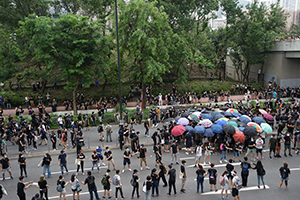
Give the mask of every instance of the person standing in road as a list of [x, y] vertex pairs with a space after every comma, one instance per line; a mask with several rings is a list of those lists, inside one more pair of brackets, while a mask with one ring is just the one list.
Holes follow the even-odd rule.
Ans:
[[145, 136], [148, 137], [149, 137], [149, 120], [151, 119], [147, 118], [144, 123], [144, 126], [146, 130], [145, 132]]
[[52, 177], [51, 176], [51, 171], [52, 159], [50, 154], [48, 153], [46, 153], [44, 157], [38, 165], [38, 166], [42, 166], [43, 168], [43, 174], [45, 177], [46, 171], [47, 169], [48, 174], [48, 178]]
[[286, 137], [285, 135], [283, 139], [284, 143], [284, 156], [287, 157], [286, 150], [290, 151], [289, 152], [289, 156], [293, 157], [292, 156], [291, 151], [291, 142], [294, 143], [293, 139], [291, 138], [293, 137], [291, 137], [289, 132], [287, 132]]
[[241, 169], [242, 185], [243, 187], [247, 187], [247, 181], [249, 174], [249, 170], [251, 167], [250, 163], [246, 162], [248, 161], [248, 158], [246, 157], [244, 157], [244, 161], [240, 164], [242, 165], [240, 165], [242, 170]]
[[130, 162], [131, 154], [130, 150], [128, 146], [127, 145], [123, 156], [124, 157], [123, 160], [123, 168], [122, 173], [126, 172], [125, 171], [126, 163], [128, 164], [128, 170], [131, 171], [132, 171], [130, 167], [131, 161]]
[[139, 174], [138, 175], [138, 170], [136, 169], [134, 169], [132, 177], [132, 184], [133, 188], [132, 192], [132, 196], [131, 198], [133, 199], [135, 191], [136, 191], [137, 195], [137, 199], [138, 198], [140, 197], [139, 192], [139, 182], [140, 180], [138, 176]]
[[156, 196], [159, 196], [158, 181], [158, 175], [156, 173], [156, 168], [153, 168], [151, 172], [152, 186], [152, 197], [154, 197], [154, 189], [156, 192]]
[[64, 199], [65, 200], [66, 200], [66, 191], [65, 187], [67, 186], [69, 182], [65, 182], [64, 179], [65, 178], [61, 175], [60, 175], [58, 180], [57, 181], [57, 185], [60, 185], [62, 190], [61, 191], [60, 193], [59, 191], [59, 200], [61, 200], [62, 195]]
[[101, 181], [102, 185], [103, 185], [104, 193], [102, 197], [104, 200], [106, 196], [106, 192], [107, 194], [108, 199], [110, 199], [113, 197], [111, 196], [110, 196], [111, 180], [110, 176], [109, 175], [110, 171], [111, 173], [110, 169], [107, 169], [106, 173], [103, 177]]
[[225, 171], [225, 173], [224, 171], [222, 175], [221, 175], [219, 183], [220, 183], [222, 191], [221, 189], [221, 198], [219, 199], [224, 200], [223, 192], [225, 191], [225, 194], [226, 200], [230, 199], [228, 197], [228, 187], [229, 181], [227, 176], [228, 172], [229, 171]]
[[175, 161], [177, 165], [178, 163], [179, 165], [178, 160], [179, 152], [179, 148], [176, 142], [176, 140], [173, 140], [173, 144], [172, 144], [170, 149], [171, 159], [171, 165], [173, 165], [173, 161]]
[[151, 178], [152, 177], [148, 176], [147, 175], [146, 180], [143, 185], [144, 187], [146, 185], [145, 200], [151, 200], [151, 199], [150, 195], [152, 186]]
[[2, 156], [2, 158], [0, 162], [1, 164], [1, 168], [3, 179], [1, 180], [5, 181], [5, 172], [6, 170], [9, 174], [12, 180], [13, 178], [11, 170], [11, 165], [8, 157], [6, 153], [5, 152]]
[[88, 170], [87, 175], [88, 176], [83, 183], [83, 180], [81, 183], [84, 185], [86, 185], [87, 183], [88, 187], [88, 188], [90, 196], [90, 200], [93, 200], [93, 192], [94, 192], [96, 200], [100, 200], [99, 196], [98, 195], [97, 189], [95, 181], [95, 177], [91, 175], [91, 171], [89, 171]]
[[79, 180], [76, 178], [75, 174], [72, 174], [69, 182], [71, 187], [73, 198], [73, 200], [75, 200], [75, 193], [77, 193], [77, 199], [79, 200], [80, 198], [79, 192], [80, 192], [77, 188], [78, 183], [79, 185]]
[[182, 164], [180, 170], [180, 177], [182, 182], [181, 183], [181, 190], [179, 190], [183, 193], [185, 193], [184, 185], [185, 185], [186, 180], [187, 176], [186, 174], [185, 167], [186, 161], [184, 160], [182, 160]]
[[216, 192], [218, 191], [216, 187], [216, 181], [218, 174], [216, 169], [214, 169], [214, 165], [212, 162], [210, 166], [211, 168], [206, 172], [205, 176], [208, 175], [209, 175], [209, 181], [210, 187], [210, 191], [212, 191], [212, 187], [214, 184], [214, 188]]
[[110, 142], [112, 142], [112, 138], [111, 135], [112, 131], [112, 127], [109, 123], [108, 121], [106, 127], [105, 125], [106, 135], [106, 142], [108, 142], [108, 138], [110, 138]]
[[144, 146], [144, 144], [141, 144], [141, 148], [139, 150], [139, 158], [141, 170], [143, 170], [142, 164], [144, 161], [145, 167], [145, 168], [149, 170], [150, 169], [147, 165], [147, 160], [146, 162], [147, 156], [147, 150]]
[[198, 168], [196, 172], [197, 186], [197, 193], [199, 193], [199, 187], [201, 184], [201, 193], [203, 193], [203, 186], [204, 178], [206, 173], [205, 170], [204, 170], [202, 165], [198, 164]]
[[96, 150], [94, 150], [92, 156], [91, 154], [92, 168], [91, 170], [93, 174], [94, 165], [95, 166], [96, 166], [99, 174], [100, 173], [101, 173], [98, 163], [99, 163], [99, 158], [97, 154]]
[[107, 164], [104, 163], [104, 159], [102, 153], [102, 147], [101, 146], [97, 146], [96, 150], [97, 154], [98, 158], [99, 156], [98, 164], [100, 167], [100, 159], [102, 161], [102, 165], [104, 166]]
[[176, 190], [176, 184], [175, 186], [176, 178], [176, 171], [173, 167], [172, 169], [172, 165], [168, 165], [169, 170], [168, 171], [167, 175], [169, 176], [169, 192], [167, 194], [169, 197], [171, 194], [171, 190], [173, 186], [174, 194], [177, 195]]
[[124, 199], [125, 199], [124, 195], [123, 194], [122, 187], [121, 178], [119, 174], [120, 174], [120, 170], [116, 170], [116, 174], [113, 178], [113, 183], [115, 186], [116, 187], [115, 194], [116, 199], [118, 199], [118, 191], [120, 191], [121, 198]]
[[58, 157], [58, 166], [60, 166], [61, 170], [61, 174], [64, 175], [63, 168], [65, 168], [66, 172], [67, 175], [68, 173], [67, 163], [68, 161], [67, 156], [65, 152], [63, 151], [65, 150], [61, 150], [60, 155]]
[[260, 188], [260, 178], [263, 184], [264, 189], [266, 189], [264, 179], [265, 172], [266, 173], [261, 161], [260, 160], [255, 164], [254, 162], [255, 167], [251, 168], [254, 169], [256, 169], [257, 173], [258, 184], [258, 188]]
[[195, 159], [195, 163], [194, 168], [196, 168], [198, 164], [199, 166], [202, 155], [202, 150], [203, 152], [202, 148], [202, 144], [198, 143], [200, 144], [196, 144], [196, 150], [195, 157], [196, 155]]
[[165, 176], [165, 175], [167, 172], [167, 170], [164, 164], [160, 161], [158, 163], [159, 165], [159, 169], [157, 173], [158, 177], [158, 184], [159, 186], [160, 178], [162, 178], [162, 180], [164, 183], [163, 187], [167, 187], [167, 182]]
[[23, 171], [25, 174], [26, 179], [27, 177], [27, 172], [26, 168], [27, 164], [27, 161], [23, 154], [19, 154], [18, 165], [19, 163], [20, 169], [20, 175], [23, 176]]
[[236, 172], [232, 172], [233, 177], [234, 177], [232, 181], [231, 188], [231, 192], [234, 199], [235, 200], [237, 199], [240, 200], [239, 193], [237, 186], [240, 184], [240, 180], [238, 176], [237, 177]]
[[[19, 182], [17, 184], [17, 194], [20, 200], [26, 200], [26, 195], [25, 190], [29, 189], [27, 188], [33, 185], [31, 184], [34, 182], [30, 181], [32, 182], [27, 182], [23, 183], [24, 177], [25, 176], [20, 176], [19, 178]], [[1, 199], [3, 194], [2, 195], [3, 191], [2, 193], [2, 189], [1, 187], [0, 195], [0, 199]]]
[[86, 157], [88, 160], [88, 156], [87, 158], [83, 153], [83, 150], [80, 150], [79, 154], [77, 156], [77, 171], [76, 175], [78, 175], [78, 173], [81, 166], [82, 175], [84, 175], [84, 162]]
[[261, 156], [261, 159], [264, 159], [262, 152], [263, 146], [264, 146], [264, 142], [261, 137], [261, 135], [259, 135], [259, 137], [256, 141], [256, 147], [257, 161], [259, 158], [259, 152]]
[[252, 137], [248, 144], [247, 154], [246, 152], [245, 157], [246, 157], [250, 154], [252, 154], [252, 156], [251, 160], [255, 161], [254, 157], [255, 153], [255, 139]]
[[289, 168], [288, 167], [288, 163], [284, 163], [283, 165], [284, 166], [279, 169], [280, 179], [281, 179], [280, 182], [280, 186], [279, 184], [278, 188], [282, 188], [281, 187], [283, 183], [284, 180], [285, 182], [286, 189], [288, 188], [288, 184], [289, 176], [291, 173]]
[[275, 155], [276, 145], [277, 139], [275, 138], [275, 134], [272, 134], [271, 138], [270, 139], [268, 144], [269, 150], [269, 158], [272, 159], [271, 153], [273, 152], [273, 157], [275, 158], [276, 153]]
[[44, 178], [46, 176], [42, 175], [41, 175], [39, 179], [37, 187], [39, 188], [40, 192], [40, 198], [43, 199], [43, 195], [45, 194], [45, 196], [46, 200], [48, 200], [48, 188], [50, 188], [49, 184], [48, 186], [46, 179], [45, 181]]
[[108, 169], [110, 169], [110, 163], [112, 163], [114, 171], [115, 170], [116, 170], [114, 162], [112, 155], [112, 153], [109, 148], [110, 147], [106, 147], [106, 151], [105, 151], [104, 155], [106, 158]]

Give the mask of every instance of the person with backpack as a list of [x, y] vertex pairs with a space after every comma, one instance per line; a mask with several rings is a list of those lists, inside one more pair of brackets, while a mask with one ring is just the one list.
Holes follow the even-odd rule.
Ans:
[[39, 178], [38, 184], [37, 186], [39, 189], [40, 194], [40, 198], [43, 199], [43, 195], [45, 194], [45, 196], [46, 200], [48, 200], [48, 188], [50, 188], [50, 186], [48, 185], [46, 180], [44, 178], [46, 177], [43, 175], [42, 174]]
[[279, 184], [278, 188], [282, 188], [281, 187], [283, 183], [284, 180], [285, 182], [286, 189], [288, 188], [288, 184], [289, 176], [291, 173], [290, 169], [288, 167], [288, 163], [283, 163], [283, 168], [282, 166], [279, 170], [280, 178], [281, 179], [280, 182], [280, 186]]
[[102, 142], [104, 139], [104, 134], [103, 136], [104, 128], [103, 124], [104, 123], [100, 122], [98, 127], [97, 130], [100, 135], [99, 140], [100, 141]]
[[241, 183], [239, 177], [235, 174], [237, 173], [233, 171], [232, 174], [233, 178], [231, 186], [231, 192], [234, 199], [235, 200], [237, 199], [240, 200], [239, 194], [239, 190], [241, 186]]
[[244, 157], [244, 161], [242, 162], [240, 166], [241, 166], [242, 170], [241, 169], [242, 185], [243, 187], [247, 187], [247, 181], [249, 174], [249, 170], [251, 167], [250, 163], [246, 161], [248, 161], [248, 158], [246, 157]]
[[263, 146], [264, 146], [264, 142], [262, 138], [261, 139], [261, 135], [259, 135], [259, 137], [256, 141], [256, 147], [257, 161], [259, 158], [259, 152], [261, 156], [261, 159], [264, 159], [262, 152]]
[[77, 198], [78, 200], [80, 199], [80, 195], [79, 194], [82, 189], [80, 189], [79, 181], [76, 177], [75, 174], [72, 174], [70, 179], [69, 184], [70, 184], [73, 197], [73, 200], [75, 200], [75, 193], [77, 193]]
[[223, 195], [224, 190], [225, 192], [225, 194], [226, 200], [230, 199], [228, 197], [228, 190], [229, 180], [227, 176], [228, 175], [228, 171], [224, 171], [222, 175], [221, 175], [219, 179], [219, 183], [221, 186], [221, 200], [224, 200], [225, 199]]
[[81, 183], [84, 185], [88, 184], [86, 185], [88, 185], [88, 189], [90, 196], [90, 200], [93, 200], [93, 192], [94, 192], [96, 199], [96, 200], [100, 200], [100, 197], [99, 199], [97, 189], [95, 181], [95, 177], [90, 174], [92, 174], [90, 170], [89, 172], [88, 170], [87, 175], [88, 176], [83, 183], [83, 180]]
[[136, 191], [137, 195], [137, 199], [138, 198], [140, 197], [139, 192], [139, 182], [140, 180], [138, 176], [139, 174], [138, 175], [138, 170], [136, 169], [134, 169], [132, 176], [132, 178], [130, 182], [133, 188], [132, 192], [132, 196], [131, 198], [133, 199], [135, 191]]
[[111, 138], [112, 131], [112, 127], [109, 123], [108, 121], [106, 127], [105, 125], [106, 137], [106, 142], [108, 142], [108, 137], [110, 140], [111, 143], [112, 141], [112, 136]]
[[258, 188], [260, 188], [260, 178], [263, 184], [264, 189], [266, 189], [264, 180], [264, 176], [266, 173], [266, 172], [263, 166], [261, 161], [260, 160], [255, 163], [257, 164], [253, 163], [255, 167], [252, 167], [252, 169], [256, 169], [257, 173], [258, 184]]
[[159, 168], [158, 169], [157, 176], [158, 174], [158, 184], [159, 186], [160, 178], [162, 178], [162, 180], [164, 183], [163, 187], [167, 187], [167, 182], [165, 176], [165, 175], [167, 172], [167, 170], [164, 164], [160, 161], [158, 161]]
[[106, 151], [105, 151], [104, 155], [106, 158], [108, 169], [110, 169], [110, 163], [112, 163], [114, 171], [115, 170], [116, 170], [114, 162], [112, 155], [112, 153], [109, 148], [110, 147], [106, 147]]
[[65, 152], [63, 151], [65, 150], [61, 150], [61, 152], [59, 156], [58, 157], [58, 166], [60, 166], [61, 170], [61, 174], [64, 175], [63, 168], [65, 168], [66, 172], [67, 175], [68, 173], [67, 163], [68, 161], [67, 156]]
[[125, 199], [124, 195], [123, 194], [122, 187], [121, 178], [119, 174], [120, 174], [120, 170], [116, 170], [116, 173], [113, 178], [113, 186], [114, 184], [116, 189], [115, 192], [115, 198], [118, 199], [118, 191], [120, 191], [121, 198], [124, 199]]
[[106, 192], [107, 194], [108, 199], [110, 199], [113, 197], [111, 196], [110, 195], [111, 181], [112, 183], [109, 173], [111, 172], [110, 169], [107, 169], [106, 172], [101, 181], [102, 186], [103, 184], [104, 193], [102, 197], [104, 200], [106, 196]]
[[176, 191], [176, 184], [175, 186], [176, 178], [176, 169], [172, 168], [172, 165], [168, 165], [168, 169], [169, 167], [167, 175], [169, 176], [169, 192], [167, 194], [169, 197], [171, 194], [172, 186], [174, 191], [175, 196], [177, 194]]
[[204, 179], [206, 172], [203, 167], [202, 165], [198, 164], [198, 169], [196, 171], [197, 187], [197, 193], [199, 193], [199, 187], [201, 184], [201, 193], [203, 193], [203, 185]]
[[65, 178], [61, 175], [60, 175], [58, 180], [57, 181], [57, 192], [59, 192], [59, 200], [61, 200], [62, 195], [64, 199], [65, 200], [66, 200], [66, 188], [65, 190], [66, 184], [67, 186], [69, 182], [65, 182], [64, 179]]
[[209, 175], [209, 181], [210, 187], [210, 191], [212, 191], [212, 187], [214, 184], [214, 188], [216, 192], [218, 191], [216, 187], [216, 182], [217, 176], [218, 174], [216, 169], [214, 169], [214, 165], [212, 162], [210, 165], [210, 170], [209, 168], [207, 172], [206, 172], [205, 176], [208, 175]]

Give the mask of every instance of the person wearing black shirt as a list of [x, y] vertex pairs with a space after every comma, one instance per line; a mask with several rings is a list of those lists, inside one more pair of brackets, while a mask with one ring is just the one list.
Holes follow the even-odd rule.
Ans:
[[52, 177], [51, 176], [51, 168], [50, 168], [52, 164], [52, 159], [49, 153], [46, 153], [44, 157], [41, 161], [38, 166], [42, 166], [43, 168], [43, 174], [45, 177], [46, 171], [47, 170], [48, 172], [48, 178]]
[[185, 186], [186, 178], [187, 178], [185, 168], [186, 161], [184, 160], [182, 160], [182, 164], [180, 170], [180, 176], [182, 181], [181, 184], [181, 189], [180, 191], [184, 193], [185, 193], [184, 184]]
[[144, 185], [146, 185], [145, 200], [150, 200], [150, 194], [152, 186], [152, 184], [151, 177], [149, 176], [147, 176], [146, 181], [145, 180]]
[[152, 197], [154, 197], [154, 189], [156, 193], [156, 196], [159, 196], [158, 183], [158, 175], [156, 173], [156, 168], [153, 168], [151, 172], [152, 186]]
[[140, 197], [139, 192], [139, 180], [140, 180], [138, 176], [138, 170], [136, 169], [134, 169], [132, 177], [133, 181], [133, 185], [131, 186], [133, 186], [132, 195], [132, 199], [133, 199], [135, 191], [136, 191], [137, 195], [137, 199], [138, 198]]
[[174, 159], [176, 163], [176, 164], [180, 164], [178, 162], [179, 150], [178, 146], [176, 142], [176, 140], [174, 140], [172, 145], [171, 146], [170, 151], [171, 149], [171, 164], [172, 166]]
[[144, 146], [144, 144], [141, 144], [141, 148], [139, 150], [139, 158], [141, 170], [143, 170], [142, 164], [144, 161], [145, 167], [146, 169], [150, 169], [147, 165], [147, 160], [146, 162], [147, 156], [147, 150]]
[[215, 164], [211, 163], [211, 168], [209, 169], [208, 170], [205, 175], [205, 176], [208, 175], [209, 175], [209, 179], [210, 189], [212, 192], [212, 186], [214, 185], [215, 190], [217, 193], [216, 182], [216, 181], [218, 174], [216, 169], [214, 169], [214, 165]]
[[242, 170], [241, 169], [242, 185], [243, 187], [247, 187], [247, 181], [249, 174], [249, 170], [251, 167], [250, 163], [247, 162], [248, 158], [246, 157], [244, 157], [244, 161], [240, 163], [242, 164], [240, 165]]
[[199, 164], [198, 163], [198, 168], [196, 172], [197, 180], [197, 193], [199, 193], [199, 187], [201, 184], [201, 193], [203, 193], [203, 185], [204, 179], [206, 172], [203, 168], [203, 166]]
[[83, 181], [80, 182], [84, 185], [88, 184], [86, 185], [88, 185], [88, 189], [90, 194], [90, 200], [93, 200], [93, 192], [94, 192], [96, 199], [96, 200], [100, 200], [99, 196], [98, 195], [97, 188], [95, 182], [95, 177], [91, 175], [91, 171], [89, 171], [88, 170], [87, 175], [88, 176], [83, 183]]
[[126, 172], [125, 171], [126, 163], [128, 164], [128, 170], [131, 171], [130, 167], [131, 161], [130, 162], [131, 154], [130, 150], [128, 146], [126, 146], [126, 148], [124, 152], [123, 159], [123, 168], [122, 173]]
[[79, 154], [77, 156], [77, 171], [76, 175], [78, 175], [78, 173], [81, 165], [82, 176], [83, 174], [84, 176], [84, 164], [85, 158], [89, 158], [87, 157], [83, 154], [83, 150], [80, 150]]
[[[17, 184], [17, 194], [20, 200], [26, 200], [26, 194], [24, 190], [27, 190], [28, 188], [28, 187], [32, 186], [33, 181], [29, 182], [27, 182], [23, 183], [24, 177], [25, 176], [20, 176], [19, 178], [19, 182]], [[0, 192], [0, 200], [2, 197], [2, 189]]]
[[176, 196], [177, 192], [176, 194], [176, 188], [175, 184], [176, 180], [176, 169], [172, 168], [172, 165], [168, 165], [169, 170], [168, 171], [167, 175], [169, 176], [169, 193], [167, 193], [169, 197], [171, 194], [171, 190], [173, 186], [174, 193]]
[[162, 180], [164, 183], [163, 187], [167, 187], [167, 182], [165, 176], [166, 171], [167, 171], [165, 166], [164, 165], [161, 161], [158, 161], [159, 167], [159, 169], [157, 173], [158, 177], [158, 184], [159, 186], [160, 178], [162, 178]]
[[19, 163], [20, 168], [20, 172], [21, 176], [23, 176], [23, 172], [25, 173], [25, 177], [27, 177], [27, 170], [26, 172], [27, 161], [23, 154], [19, 154], [18, 165]]
[[47, 182], [48, 181], [44, 180], [44, 175], [41, 175], [39, 179], [37, 187], [39, 188], [40, 192], [40, 198], [43, 199], [43, 194], [45, 194], [45, 196], [46, 200], [48, 200], [48, 188], [50, 188], [49, 184], [48, 186], [47, 183]]
[[5, 181], [5, 171], [9, 172], [9, 174], [11, 178], [12, 179], [13, 179], [11, 170], [11, 166], [9, 160], [9, 158], [8, 158], [6, 153], [4, 153], [2, 157], [3, 157], [0, 162], [1, 162], [1, 172], [2, 170], [3, 181]]
[[104, 199], [105, 199], [106, 193], [107, 191], [107, 195], [108, 199], [110, 199], [113, 197], [111, 196], [110, 195], [111, 179], [109, 175], [110, 171], [110, 169], [107, 169], [106, 174], [104, 175], [106, 178], [107, 184], [105, 185], [103, 185], [104, 193], [102, 197]]
[[99, 161], [99, 156], [97, 155], [97, 151], [94, 150], [92, 156], [91, 154], [92, 167], [91, 171], [93, 172], [94, 166], [96, 166], [99, 174], [100, 173], [101, 173], [100, 169], [98, 165]]
[[251, 139], [248, 144], [247, 154], [246, 152], [245, 157], [246, 157], [250, 154], [252, 154], [252, 160], [254, 160], [255, 150], [255, 142], [254, 138], [251, 138]]
[[61, 152], [59, 156], [58, 157], [58, 166], [60, 166], [61, 170], [61, 174], [64, 175], [63, 168], [65, 168], [66, 172], [67, 175], [68, 173], [67, 163], [68, 161], [67, 156], [65, 152], [63, 151], [65, 150], [61, 150]]
[[156, 165], [157, 165], [157, 161], [160, 160], [162, 160], [162, 154], [161, 143], [158, 143], [155, 148], [156, 159], [155, 164]]
[[285, 143], [284, 148], [285, 146], [284, 151], [284, 156], [287, 157], [286, 151], [288, 148], [289, 152], [289, 156], [292, 156], [291, 151], [291, 142], [295, 143], [294, 142], [293, 139], [291, 138], [293, 137], [291, 137], [289, 132], [288, 131], [285, 137], [284, 135], [284, 145]]
[[106, 160], [108, 164], [107, 167], [108, 165], [108, 169], [110, 169], [110, 163], [112, 163], [114, 170], [116, 170], [114, 162], [112, 155], [112, 153], [109, 148], [110, 147], [106, 147], [106, 151], [105, 151], [104, 155], [106, 158]]
[[61, 175], [60, 174], [58, 181], [57, 180], [57, 185], [61, 185], [62, 189], [62, 192], [59, 192], [59, 200], [61, 200], [61, 196], [63, 196], [64, 200], [66, 200], [66, 188], [65, 190], [66, 185], [70, 182], [65, 182], [64, 179], [65, 178]]

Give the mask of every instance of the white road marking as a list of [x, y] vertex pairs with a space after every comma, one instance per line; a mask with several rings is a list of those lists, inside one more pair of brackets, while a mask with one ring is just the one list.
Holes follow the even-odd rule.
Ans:
[[179, 160], [186, 160], [195, 159], [195, 157], [186, 157], [182, 158], [179, 158]]
[[290, 171], [299, 171], [300, 169], [300, 168], [290, 168]]
[[[58, 196], [51, 196], [53, 197], [48, 197], [48, 199], [57, 199], [60, 197]], [[90, 193], [88, 192], [81, 192], [79, 193], [81, 197], [81, 195], [86, 195]], [[66, 197], [71, 197], [74, 195], [72, 194], [66, 194]], [[104, 190], [99, 190], [96, 192], [100, 193], [104, 192]]]
[[[240, 192], [243, 191], [247, 191], [260, 190], [264, 190], [263, 186], [260, 186], [260, 188], [256, 187], [258, 186], [249, 186], [251, 187], [242, 188], [238, 191]], [[221, 194], [221, 190], [220, 188], [217, 192], [213, 191], [203, 193], [200, 195], [212, 195], [216, 194], [220, 195]], [[267, 185], [265, 185], [266, 190], [267, 189], [269, 189], [271, 188]], [[228, 194], [230, 194], [230, 192], [228, 189]]]
[[[61, 174], [61, 171], [56, 171], [58, 172], [51, 172], [51, 176], [53, 174]], [[68, 170], [69, 173], [73, 172], [77, 172], [77, 169], [73, 169], [75, 170]], [[99, 173], [97, 171], [97, 167], [94, 167], [94, 173]], [[90, 168], [84, 168], [84, 172], [85, 171], [91, 170], [91, 166]], [[106, 168], [108, 167], [106, 166], [100, 166], [99, 168], [101, 169]], [[80, 174], [81, 172], [81, 167], [78, 173]], [[64, 175], [66, 173], [64, 169]]]

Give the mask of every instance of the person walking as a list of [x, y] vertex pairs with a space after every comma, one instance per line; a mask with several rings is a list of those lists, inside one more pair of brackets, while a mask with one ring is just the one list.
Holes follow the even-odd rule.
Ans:
[[111, 134], [112, 132], [112, 127], [109, 123], [108, 121], [106, 127], [105, 125], [106, 135], [106, 142], [108, 142], [108, 138], [110, 138], [110, 142], [112, 142]]
[[237, 177], [236, 172], [232, 172], [233, 180], [232, 178], [231, 191], [232, 195], [234, 200], [240, 200], [239, 193], [238, 188], [239, 190], [238, 186], [240, 185], [240, 180], [238, 176]]
[[151, 178], [152, 177], [148, 176], [147, 175], [146, 180], [143, 185], [144, 186], [146, 186], [145, 195], [145, 200], [151, 200], [151, 196], [150, 198], [151, 194], [150, 196], [152, 185]]
[[125, 171], [126, 164], [128, 164], [128, 170], [131, 171], [132, 171], [130, 167], [131, 162], [130, 160], [131, 156], [131, 152], [130, 151], [129, 146], [126, 146], [126, 148], [124, 152], [123, 159], [123, 168], [122, 173], [126, 172]]
[[65, 182], [64, 179], [65, 178], [61, 175], [60, 175], [58, 180], [57, 181], [57, 190], [59, 193], [59, 200], [61, 200], [62, 195], [64, 199], [65, 200], [66, 200], [66, 191], [65, 187], [67, 186], [69, 182]]
[[171, 165], [173, 165], [173, 161], [177, 162], [176, 163], [176, 164], [180, 164], [178, 163], [179, 149], [179, 148], [176, 142], [176, 140], [173, 140], [173, 142], [170, 149], [171, 161]]
[[121, 178], [119, 174], [120, 174], [120, 170], [116, 170], [116, 173], [114, 177], [113, 178], [113, 184], [114, 184], [116, 189], [115, 192], [115, 196], [117, 200], [118, 198], [118, 191], [120, 191], [120, 194], [122, 199], [126, 199], [125, 198], [123, 194], [122, 187]]
[[44, 157], [38, 165], [38, 166], [42, 166], [43, 168], [43, 174], [45, 177], [46, 171], [47, 169], [48, 174], [48, 178], [52, 177], [51, 176], [51, 171], [52, 159], [50, 154], [48, 153], [46, 153]]
[[153, 168], [151, 171], [152, 188], [152, 197], [154, 197], [154, 191], [156, 192], [156, 196], [159, 196], [158, 181], [158, 175], [156, 173], [156, 168]]
[[179, 190], [183, 193], [185, 193], [184, 185], [185, 185], [186, 180], [187, 176], [186, 174], [185, 167], [186, 161], [184, 160], [182, 160], [182, 164], [180, 170], [181, 187], [181, 190]]
[[197, 168], [196, 173], [197, 189], [197, 193], [199, 193], [199, 188], [201, 184], [201, 193], [203, 193], [203, 184], [206, 171], [204, 170], [202, 165], [198, 164], [198, 170]]
[[228, 197], [228, 190], [229, 180], [227, 176], [228, 175], [228, 171], [224, 171], [222, 175], [220, 176], [219, 183], [221, 186], [221, 200], [224, 200], [225, 199], [223, 195], [224, 190], [225, 192], [225, 194], [226, 200], [230, 199]]
[[107, 169], [106, 172], [101, 181], [102, 186], [103, 184], [104, 193], [102, 197], [104, 200], [106, 196], [106, 192], [107, 194], [108, 199], [110, 199], [113, 197], [111, 196], [110, 196], [111, 180], [109, 173], [111, 172], [110, 169]]
[[86, 185], [88, 185], [88, 189], [90, 196], [90, 200], [93, 200], [93, 192], [94, 192], [96, 200], [100, 200], [99, 196], [98, 195], [97, 189], [95, 181], [95, 177], [90, 174], [92, 174], [90, 170], [89, 172], [88, 170], [87, 175], [88, 176], [83, 183], [83, 180], [81, 183], [84, 185], [88, 184]]
[[242, 185], [243, 187], [247, 187], [247, 181], [249, 174], [249, 170], [251, 167], [250, 163], [248, 162], [246, 161], [248, 161], [248, 157], [244, 157], [244, 161], [242, 162], [240, 166], [242, 170], [241, 169]]
[[165, 176], [165, 175], [167, 172], [167, 170], [164, 164], [160, 161], [157, 163], [159, 164], [159, 168], [157, 173], [158, 177], [158, 184], [159, 186], [160, 178], [162, 178], [162, 180], [164, 183], [163, 187], [167, 187], [167, 182]]
[[11, 170], [11, 165], [8, 157], [6, 153], [3, 153], [2, 158], [0, 161], [1, 165], [1, 169], [3, 178], [2, 181], [5, 181], [5, 172], [6, 170], [9, 174], [12, 180], [13, 178]]
[[96, 166], [99, 174], [100, 173], [101, 173], [98, 163], [99, 163], [99, 158], [97, 154], [96, 150], [94, 150], [92, 155], [91, 156], [92, 166], [91, 170], [93, 174], [94, 165], [95, 166]]
[[26, 179], [27, 177], [27, 172], [26, 168], [27, 164], [27, 161], [23, 154], [19, 154], [18, 165], [19, 163], [20, 169], [20, 175], [23, 176], [23, 172], [24, 172]]
[[[18, 196], [20, 200], [26, 200], [26, 195], [25, 190], [26, 190], [31, 186], [32, 186], [33, 181], [29, 182], [27, 182], [23, 183], [24, 178], [25, 177], [21, 175], [19, 178], [19, 182], [17, 184], [17, 196]], [[2, 187], [4, 186], [1, 186], [0, 195], [0, 199], [2, 199], [3, 192], [2, 191]]]
[[45, 199], [48, 200], [48, 188], [50, 188], [49, 184], [48, 186], [46, 179], [45, 181], [44, 178], [46, 176], [42, 175], [39, 178], [38, 184], [37, 187], [39, 188], [40, 194], [40, 198], [43, 199], [43, 195], [45, 195]]
[[112, 163], [114, 171], [115, 170], [116, 170], [114, 162], [112, 155], [112, 153], [109, 148], [110, 147], [106, 147], [106, 152], [105, 150], [104, 156], [106, 157], [107, 165], [108, 169], [110, 169], [110, 163]]
[[80, 198], [80, 194], [79, 196], [80, 191], [78, 187], [76, 186], [79, 185], [79, 181], [76, 177], [75, 174], [72, 174], [70, 179], [69, 183], [71, 187], [72, 194], [73, 200], [75, 200], [75, 195], [77, 192], [77, 199], [79, 200]]
[[67, 163], [68, 161], [67, 156], [65, 152], [63, 151], [65, 150], [61, 150], [60, 155], [58, 157], [58, 166], [60, 166], [61, 170], [61, 174], [64, 175], [63, 168], [65, 168], [66, 172], [67, 175], [68, 173]]
[[214, 185], [215, 192], [217, 192], [218, 191], [216, 186], [216, 182], [217, 176], [218, 174], [216, 169], [214, 169], [214, 165], [212, 162], [210, 165], [210, 169], [208, 169], [208, 170], [205, 175], [205, 176], [208, 175], [209, 175], [209, 181], [210, 187], [210, 191], [212, 191], [212, 186]]
[[168, 169], [169, 167], [167, 175], [169, 176], [169, 192], [167, 194], [169, 197], [171, 194], [172, 186], [174, 191], [175, 196], [177, 194], [176, 191], [176, 184], [175, 186], [176, 178], [176, 169], [172, 168], [172, 165], [168, 165]]
[[202, 153], [203, 149], [202, 148], [202, 144], [196, 144], [196, 148], [195, 159], [195, 164], [194, 168], [198, 167], [196, 166], [200, 164], [201, 156], [202, 158]]
[[140, 197], [139, 192], [139, 182], [140, 180], [138, 176], [139, 174], [138, 175], [138, 170], [136, 169], [135, 168], [132, 175], [132, 179], [131, 183], [133, 187], [132, 193], [132, 197], [131, 198], [133, 199], [135, 191], [136, 191], [137, 195], [137, 199], [138, 198]]
[[263, 166], [261, 161], [259, 159], [256, 164], [254, 163], [252, 164], [256, 167], [252, 167], [252, 169], [256, 169], [257, 173], [258, 184], [258, 188], [260, 188], [260, 180], [261, 180], [263, 184], [263, 188], [266, 189], [264, 180], [264, 176], [266, 173], [266, 172]]
[[288, 163], [283, 163], [283, 166], [279, 169], [280, 179], [281, 179], [280, 182], [280, 186], [279, 184], [278, 188], [282, 188], [281, 187], [283, 183], [283, 181], [285, 181], [285, 185], [287, 190], [288, 186], [289, 175], [291, 175], [291, 172], [289, 168], [288, 167]]
[[206, 158], [208, 158], [208, 162], [209, 160], [208, 164], [212, 164], [210, 162], [210, 158], [212, 151], [213, 153], [213, 148], [210, 143], [206, 143], [204, 144], [205, 154], [204, 152], [205, 155], [203, 164], [206, 165]]

